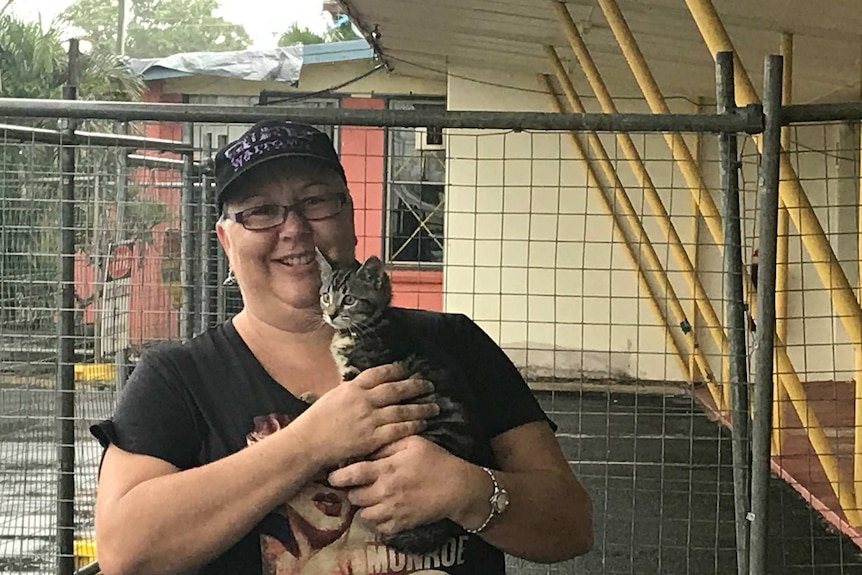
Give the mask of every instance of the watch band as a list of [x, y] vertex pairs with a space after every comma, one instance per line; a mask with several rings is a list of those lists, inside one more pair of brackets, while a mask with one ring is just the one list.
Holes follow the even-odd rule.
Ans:
[[483, 531], [488, 526], [495, 516], [499, 514], [494, 503], [495, 498], [503, 491], [494, 473], [489, 467], [481, 467], [490, 477], [493, 483], [494, 490], [489, 501], [490, 505], [490, 510], [489, 514], [483, 523], [477, 528], [473, 529], [465, 528], [466, 533], [477, 534]]

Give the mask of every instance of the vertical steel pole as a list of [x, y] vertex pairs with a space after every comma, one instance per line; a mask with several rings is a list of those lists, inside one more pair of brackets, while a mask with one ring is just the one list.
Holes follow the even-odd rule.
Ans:
[[[727, 329], [729, 378], [732, 421], [732, 450], [737, 559], [737, 570], [740, 575], [748, 575], [749, 547], [749, 523], [747, 517], [750, 507], [750, 480], [749, 403], [745, 323], [745, 304], [742, 275], [742, 252], [739, 189], [739, 166], [736, 133], [721, 133], [719, 137], [720, 175], [723, 194], [722, 208], [723, 216], [723, 268], [725, 307], [725, 325]], [[719, 52], [716, 56], [717, 113], [732, 112], [735, 108], [733, 58], [732, 52]]]
[[765, 127], [762, 139], [762, 150], [760, 174], [759, 253], [759, 266], [757, 298], [758, 323], [755, 356], [754, 416], [752, 430], [752, 512], [750, 558], [751, 574], [765, 575], [767, 571], [767, 549], [769, 513], [770, 445], [773, 392], [773, 363], [776, 315], [776, 279], [779, 184], [781, 121], [782, 76], [783, 58], [777, 54], [766, 58], [763, 96]]
[[[127, 159], [128, 151], [119, 147], [116, 152], [116, 225], [113, 242], [118, 245], [123, 239], [123, 231], [125, 227], [125, 213], [128, 200], [128, 168]], [[114, 356], [115, 372], [115, 384], [117, 393], [121, 392], [130, 372], [128, 362], [128, 348], [117, 348]], [[123, 135], [127, 135], [129, 126], [127, 122], [114, 122], [114, 132]], [[131, 317], [127, 317], [127, 327], [130, 338], [134, 337], [131, 333]], [[107, 270], [107, 261], [108, 255], [105, 259], [105, 267]], [[135, 313], [130, 309], [128, 314]]]
[[118, 0], [117, 27], [117, 53], [121, 56], [125, 56], [125, 51], [127, 31], [127, 13], [126, 0]]
[[205, 167], [212, 154], [212, 133], [204, 134], [201, 159], [197, 173], [200, 186], [200, 192], [198, 196], [200, 200], [199, 226], [201, 278], [200, 291], [200, 332], [206, 331], [213, 323], [214, 285], [213, 269], [215, 260], [214, 232], [213, 228], [215, 217], [214, 200], [211, 196], [210, 179]]
[[[216, 242], [216, 304], [216, 322], [221, 323], [227, 320], [226, 290], [223, 282], [227, 275], [227, 264], [225, 255], [220, 242]], [[227, 144], [227, 135], [223, 134], [218, 136], [217, 147], [220, 149]], [[216, 198], [212, 199], [216, 204]], [[216, 214], [217, 218], [222, 214]]]
[[[74, 537], [75, 533], [74, 508], [75, 484], [75, 400], [74, 367], [75, 357], [74, 308], [75, 275], [74, 271], [75, 249], [75, 189], [76, 151], [70, 141], [60, 148], [61, 187], [59, 244], [60, 288], [58, 303], [58, 361], [56, 406], [57, 412], [56, 435], [59, 464], [57, 522], [58, 575], [71, 575], [74, 571]], [[68, 80], [63, 89], [63, 99], [77, 100], [79, 45], [77, 39], [71, 39], [68, 54]], [[74, 118], [68, 118], [63, 131], [64, 138], [73, 139], [78, 123]]]
[[[196, 329], [195, 312], [197, 295], [195, 291], [195, 262], [196, 256], [194, 231], [195, 225], [194, 188], [192, 177], [192, 156], [187, 152], [183, 157], [181, 203], [181, 275], [182, 300], [180, 316], [180, 336], [189, 339], [193, 337]], [[182, 141], [190, 144], [192, 140], [192, 126], [188, 123], [184, 123], [182, 130]]]

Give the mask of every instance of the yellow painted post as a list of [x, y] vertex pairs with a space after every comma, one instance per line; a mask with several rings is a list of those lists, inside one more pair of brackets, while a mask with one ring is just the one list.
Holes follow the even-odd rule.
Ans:
[[[779, 200], [778, 224], [776, 278], [776, 325], [775, 332], [783, 341], [787, 341], [787, 297], [789, 245], [789, 221], [786, 207]], [[785, 396], [779, 373], [774, 375], [773, 427], [773, 456], [781, 456], [783, 425], [783, 404]], [[780, 52], [784, 60], [782, 84], [783, 88], [782, 101], [785, 105], [791, 103], [792, 99], [793, 43], [793, 33], [783, 33], [781, 39]], [[785, 155], [789, 154], [790, 146], [790, 126], [783, 126], [781, 133], [781, 153]]]
[[[841, 269], [792, 167], [786, 157], [781, 157], [781, 197], [817, 269], [821, 280], [827, 289], [853, 343], [859, 346], [862, 336], [862, 312], [846, 276]], [[597, 0], [653, 112], [668, 113], [669, 109], [630, 30], [614, 0]], [[728, 51], [733, 52], [733, 47], [711, 3], [707, 0], [685, 0], [711, 52]], [[691, 190], [706, 189], [702, 177], [698, 172], [685, 142], [679, 134], [667, 134], [668, 144]], [[739, 59], [734, 55], [735, 80], [737, 104], [741, 106], [757, 101], [757, 95]], [[705, 222], [716, 243], [720, 245], [721, 223], [714, 204], [709, 196], [703, 195], [700, 203]], [[756, 313], [752, 289], [747, 298], [752, 315]], [[783, 375], [785, 369], [792, 366], [788, 359], [776, 373]], [[856, 517], [855, 509], [844, 509], [848, 516]], [[763, 147], [761, 138], [754, 138], [759, 150]], [[744, 280], [749, 281], [748, 274], [744, 273]], [[704, 17], [704, 10], [712, 12]]]
[[[574, 133], [570, 133], [570, 138], [576, 153], [584, 163], [589, 182], [595, 189], [601, 204], [613, 221], [613, 228], [624, 247], [633, 269], [637, 274], [640, 287], [649, 296], [649, 300], [658, 318], [665, 327], [667, 341], [678, 361], [682, 374], [686, 373], [688, 363], [681, 346], [675, 336], [675, 330], [670, 325], [663, 310], [659, 304], [660, 298], [649, 282], [643, 268], [638, 259], [635, 245], [628, 238], [605, 188], [594, 169], [592, 161], [586, 152], [583, 145]], [[538, 78], [544, 86], [556, 111], [562, 113], [566, 111], [565, 107], [557, 95], [549, 77], [541, 73]]]
[[[644, 57], [614, 0], [597, 0], [620, 47], [650, 108], [654, 113], [669, 114], [670, 110], [666, 103], [654, 78], [651, 73]], [[673, 132], [664, 134], [665, 139], [693, 197], [698, 203], [703, 219], [716, 245], [721, 249], [723, 244], [722, 223], [720, 214], [688, 146], [681, 134]]]
[[[597, 0], [611, 29], [650, 108], [654, 113], [669, 114], [670, 110], [631, 31], [622, 14], [615, 0]], [[664, 137], [693, 197], [698, 203], [704, 221], [717, 247], [722, 251], [723, 239], [721, 217], [700, 171], [684, 138], [678, 133], [665, 133]], [[755, 315], [756, 311], [754, 289], [750, 289], [746, 295], [750, 314]], [[743, 268], [743, 285], [751, 285], [747, 269]], [[727, 358], [726, 347], [721, 347], [723, 357]]]
[[[856, 424], [854, 469], [862, 469], [862, 434], [859, 430], [862, 412], [862, 362], [858, 358], [862, 353], [862, 308], [830, 244], [788, 157], [782, 154], [780, 161], [780, 196], [823, 284], [830, 296], [833, 306], [855, 348], [857, 357], [856, 384]], [[708, 47], [713, 54], [720, 51], [734, 51], [732, 43], [722, 22], [710, 0], [686, 0], [687, 5]], [[738, 56], [734, 53], [735, 67], [735, 80], [738, 104], [744, 105], [758, 101], [757, 94]], [[854, 518], [853, 525], [862, 525], [858, 520], [858, 514], [845, 507], [845, 514]], [[856, 479], [848, 491], [858, 492]], [[758, 149], [762, 150], [762, 139], [755, 138]]]
[[[606, 151], [597, 134], [588, 132], [587, 137], [595, 160], [609, 183], [613, 185], [617, 205], [634, 236], [642, 247], [646, 261], [663, 290], [670, 309], [679, 325], [688, 324], [685, 312], [654, 248]], [[583, 113], [585, 109], [566, 71], [555, 51], [552, 47], [546, 45], [545, 50], [553, 66], [558, 80], [573, 111], [577, 113]], [[704, 375], [718, 407], [722, 408], [714, 377], [708, 362], [701, 349], [696, 349], [695, 355], [699, 368]], [[687, 373], [685, 368], [682, 373]]]
[[[857, 345], [855, 351], [855, 394], [854, 461], [854, 489], [857, 508], [862, 509], [862, 345]], [[859, 289], [858, 301], [862, 306], [862, 171], [860, 171], [860, 186], [858, 190], [858, 213], [857, 236], [858, 245], [857, 258], [857, 270]], [[862, 99], [862, 50], [860, 50], [860, 99]], [[859, 128], [860, 136], [860, 169], [862, 169], [862, 124]]]
[[[646, 199], [664, 235], [667, 239], [670, 250], [687, 281], [699, 310], [717, 347], [722, 353], [722, 373], [724, 373], [727, 362], [727, 340], [720, 320], [669, 216], [632, 138], [627, 133], [618, 133], [617, 138], [618, 143], [628, 160], [631, 168], [643, 190]], [[566, 6], [553, 0], [553, 5], [568, 41], [604, 112], [617, 114], [618, 110], [611, 95], [585, 43], [571, 17]], [[554, 67], [565, 73], [552, 47], [545, 47]], [[723, 384], [724, 389], [722, 409], [729, 404], [729, 388]], [[709, 191], [704, 187], [697, 190], [699, 200], [703, 201], [702, 195], [709, 195]], [[727, 378], [723, 377], [721, 383], [725, 383]], [[689, 333], [694, 340], [693, 331]]]

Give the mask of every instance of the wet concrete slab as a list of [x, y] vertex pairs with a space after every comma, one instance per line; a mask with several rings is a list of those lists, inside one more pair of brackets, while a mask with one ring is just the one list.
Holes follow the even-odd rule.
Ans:
[[[671, 395], [591, 391], [578, 392], [535, 392], [541, 403], [558, 427], [558, 437], [570, 464], [591, 495], [594, 507], [595, 546], [587, 556], [550, 566], [509, 559], [510, 572], [521, 574], [736, 574], [736, 555], [731, 444], [729, 430], [709, 419], [700, 404], [686, 394]], [[862, 559], [859, 548], [846, 536], [837, 532], [784, 481], [774, 476], [770, 484], [769, 574], [782, 575], [849, 575], [862, 573]]]

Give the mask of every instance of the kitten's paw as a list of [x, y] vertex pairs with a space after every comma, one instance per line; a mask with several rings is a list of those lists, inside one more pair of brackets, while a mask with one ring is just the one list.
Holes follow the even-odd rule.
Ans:
[[306, 392], [300, 395], [299, 399], [309, 404], [313, 404], [318, 398], [317, 394], [310, 392]]
[[341, 370], [341, 377], [344, 382], [351, 381], [356, 378], [360, 374], [360, 370], [354, 367], [347, 367]]

